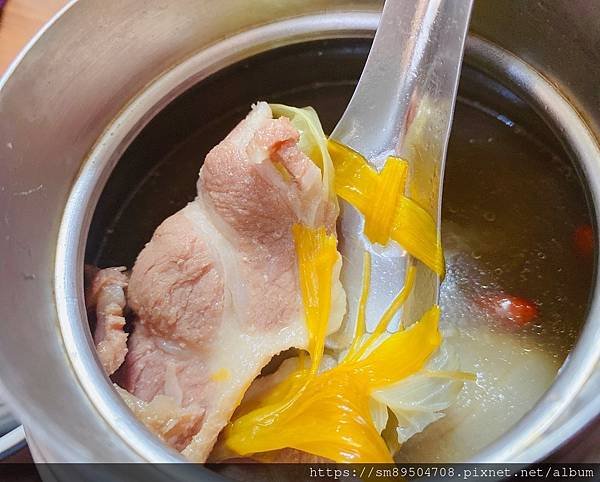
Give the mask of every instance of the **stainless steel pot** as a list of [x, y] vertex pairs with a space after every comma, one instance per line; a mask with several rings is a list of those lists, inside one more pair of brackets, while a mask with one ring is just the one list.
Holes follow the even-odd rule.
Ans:
[[[8, 388], [11, 404], [27, 428], [34, 457], [41, 461], [179, 461], [179, 455], [163, 446], [135, 420], [111, 388], [94, 356], [82, 296], [82, 263], [87, 234], [96, 201], [114, 165], [136, 134], [161, 108], [194, 83], [235, 62], [275, 47], [316, 39], [371, 36], [376, 28], [381, 2], [341, 0], [254, 0], [250, 9], [243, 0], [212, 2], [208, 0], [127, 0], [116, 2], [82, 0], [70, 4], [46, 27], [9, 70], [0, 85], [0, 203], [3, 212], [1, 245], [0, 298], [4, 321], [0, 329], [0, 378]], [[600, 17], [588, 1], [501, 1], [476, 4], [466, 59], [541, 108], [542, 114], [585, 175], [593, 203], [600, 202], [600, 101], [596, 82], [600, 77], [600, 53], [592, 47], [600, 41]], [[505, 461], [530, 462], [544, 458], [586, 426], [600, 413], [600, 369], [598, 365], [600, 334], [599, 286], [595, 284], [588, 320], [579, 341], [550, 390], [518, 425], [474, 458], [483, 462]]]

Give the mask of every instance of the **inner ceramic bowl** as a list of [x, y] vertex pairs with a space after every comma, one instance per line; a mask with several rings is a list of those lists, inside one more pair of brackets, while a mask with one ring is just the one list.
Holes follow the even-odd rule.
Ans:
[[[443, 202], [443, 231], [448, 267], [442, 290], [444, 321], [459, 330], [466, 368], [476, 370], [479, 380], [464, 389], [456, 407], [444, 418], [410, 440], [398, 454], [398, 461], [462, 461], [475, 457], [479, 450], [498, 439], [529, 411], [553, 383], [555, 375], [576, 342], [587, 313], [594, 272], [593, 214], [582, 174], [535, 107], [478, 68], [470, 65], [469, 54], [463, 71], [447, 160]], [[330, 132], [344, 110], [360, 74], [370, 46], [368, 39], [342, 39], [304, 43], [275, 49], [227, 67], [186, 90], [157, 114], [130, 143], [110, 176], [95, 209], [86, 246], [85, 262], [99, 267], [132, 266], [137, 255], [159, 224], [194, 198], [198, 172], [206, 155], [248, 111], [257, 99], [299, 106], [312, 105], [318, 112], [326, 132]], [[532, 311], [526, 318], [507, 310], [525, 304]]]

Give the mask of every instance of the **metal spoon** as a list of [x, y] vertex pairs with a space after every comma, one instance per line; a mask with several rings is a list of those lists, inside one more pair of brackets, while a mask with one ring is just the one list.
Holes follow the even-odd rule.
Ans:
[[[473, 0], [386, 0], [378, 29], [364, 69], [351, 101], [331, 137], [362, 153], [379, 170], [387, 155], [394, 154], [410, 162], [409, 196], [423, 206], [435, 219], [440, 237], [441, 196], [445, 157], [454, 107], [464, 46]], [[344, 265], [342, 280], [348, 288], [349, 320], [355, 320], [360, 284], [355, 281], [361, 277], [363, 253], [367, 248], [372, 253], [371, 295], [366, 311], [367, 329], [372, 330], [376, 321], [402, 287], [409, 256], [397, 246], [384, 249], [370, 244], [364, 237], [362, 217], [346, 203], [342, 206], [341, 237]], [[438, 300], [440, 279], [420, 262], [416, 262], [416, 280], [414, 290], [396, 324], [401, 320], [407, 324], [415, 321]]]

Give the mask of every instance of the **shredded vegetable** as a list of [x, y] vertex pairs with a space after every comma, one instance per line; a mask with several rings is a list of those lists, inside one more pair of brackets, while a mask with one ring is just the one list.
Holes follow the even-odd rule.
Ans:
[[[323, 309], [327, 313], [332, 267], [336, 259], [335, 238], [325, 234], [323, 229], [312, 229], [296, 225], [294, 232], [297, 246], [301, 285], [306, 317], [311, 335], [308, 351], [312, 361], [309, 369], [300, 361], [297, 370], [282, 383], [264, 395], [259, 402], [254, 401], [254, 410], [246, 410], [225, 429], [224, 442], [229, 450], [240, 455], [254, 455], [284, 448], [294, 448], [337, 462], [392, 462], [391, 453], [380, 434], [381, 430], [372, 419], [372, 393], [418, 372], [440, 344], [441, 338], [438, 330], [439, 308], [435, 307], [428, 311], [421, 320], [406, 330], [383, 337], [380, 332], [367, 335], [365, 341], [353, 356], [346, 355], [335, 368], [318, 373], [317, 368], [323, 354], [326, 321], [322, 317]], [[400, 302], [396, 301], [381, 319], [386, 320], [399, 308], [405, 295]]]
[[315, 373], [320, 364], [324, 349], [324, 344], [331, 306], [331, 297], [333, 268], [339, 257], [337, 250], [337, 239], [332, 235], [328, 235], [323, 227], [315, 229], [308, 228], [301, 225], [294, 225], [293, 231], [299, 270], [300, 284], [305, 314], [309, 335], [308, 353], [312, 356], [311, 372]]
[[391, 237], [412, 255], [440, 276], [444, 275], [444, 263], [442, 247], [437, 232], [435, 222], [425, 209], [403, 194], [405, 186], [408, 165], [406, 161], [393, 157], [389, 157], [380, 173], [371, 167], [363, 156], [349, 148], [333, 140], [329, 140], [328, 146], [335, 170], [335, 178], [334, 183], [336, 194], [360, 211], [365, 216], [365, 234], [371, 242], [386, 245]]
[[[393, 462], [392, 454], [397, 445], [441, 416], [441, 411], [450, 404], [469, 375], [458, 371], [449, 361], [438, 326], [441, 310], [435, 305], [408, 328], [389, 334], [389, 324], [411, 293], [415, 282], [415, 265], [409, 263], [403, 288], [381, 317], [373, 333], [366, 333], [365, 312], [370, 288], [371, 260], [368, 251], [364, 253], [362, 286], [353, 340], [347, 351], [338, 355], [336, 364], [324, 367], [325, 342], [332, 304], [332, 286], [335, 269], [341, 258], [337, 250], [337, 238], [323, 228], [296, 225], [292, 228], [296, 251], [300, 287], [308, 336], [307, 350], [295, 359], [287, 359], [262, 391], [256, 390], [242, 404], [224, 431], [215, 452], [217, 459], [237, 455], [268, 461], [274, 450], [292, 448], [336, 462]], [[300, 132], [300, 147], [321, 169], [324, 181], [331, 191], [355, 207], [365, 218], [364, 234], [371, 242], [385, 245], [394, 240], [441, 277], [444, 263], [435, 223], [425, 210], [404, 194], [408, 170], [407, 161], [391, 156], [378, 174], [361, 155], [334, 141], [327, 143], [316, 113], [311, 108], [299, 109], [272, 104], [274, 115], [286, 115]], [[396, 435], [391, 435], [389, 420], [395, 420]]]
[[[314, 229], [295, 225], [294, 230], [302, 295], [310, 337], [308, 352], [311, 358], [310, 369], [300, 360], [298, 367], [286, 380], [253, 402], [253, 409], [243, 409], [240, 415], [224, 431], [224, 441], [229, 451], [241, 455], [254, 455], [291, 447], [337, 462], [392, 462], [391, 453], [380, 434], [381, 429], [372, 418], [372, 392], [397, 382], [419, 371], [440, 343], [441, 337], [438, 330], [439, 308], [435, 307], [428, 311], [421, 320], [406, 330], [383, 337], [385, 324], [401, 306], [412, 286], [409, 280], [402, 292], [382, 317], [379, 330], [364, 337], [364, 342], [357, 345], [355, 353], [346, 355], [337, 366], [321, 373], [316, 372], [324, 351], [326, 316], [330, 307], [331, 274], [338, 255], [335, 237], [326, 234], [323, 228]], [[364, 298], [368, 297], [368, 284], [365, 284]]]

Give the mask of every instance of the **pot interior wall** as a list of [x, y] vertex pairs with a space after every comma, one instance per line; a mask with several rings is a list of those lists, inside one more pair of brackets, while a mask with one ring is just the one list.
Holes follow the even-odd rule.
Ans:
[[[586, 251], [584, 240], [573, 238], [592, 225], [584, 182], [559, 143], [533, 109], [498, 82], [481, 74], [475, 67], [464, 66], [447, 161], [443, 216], [444, 238], [448, 245], [448, 274], [441, 297], [455, 323], [468, 323], [472, 305], [508, 293], [534, 302], [539, 315], [524, 327], [497, 325], [497, 317], [488, 317], [493, 330], [515, 333], [530, 346], [546, 351], [560, 365], [575, 341], [587, 310], [593, 274], [593, 254]], [[326, 132], [331, 131], [351, 95], [369, 50], [369, 40], [343, 40], [314, 42], [281, 48], [232, 66], [199, 83], [171, 103], [148, 124], [129, 147], [112, 174], [99, 201], [90, 230], [85, 261], [100, 266], [132, 266], [139, 251], [150, 238], [157, 225], [194, 198], [198, 172], [205, 154], [245, 115], [254, 101], [263, 100], [300, 106], [312, 105], [319, 113]], [[484, 302], [481, 318], [486, 322]]]

